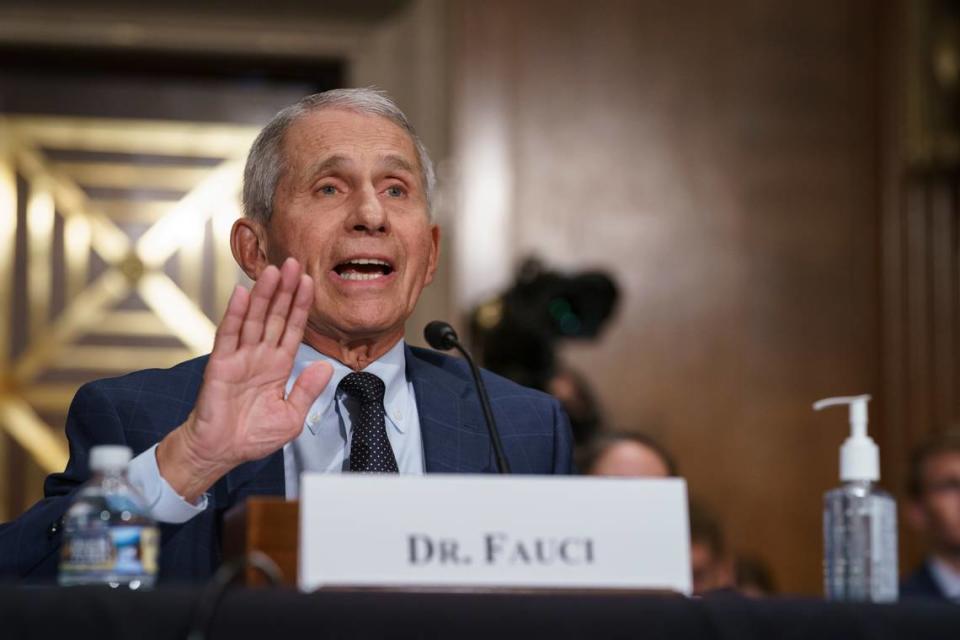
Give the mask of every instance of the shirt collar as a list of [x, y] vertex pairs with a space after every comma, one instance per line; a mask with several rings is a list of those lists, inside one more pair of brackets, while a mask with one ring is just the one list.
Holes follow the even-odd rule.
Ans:
[[960, 601], [960, 573], [958, 573], [948, 565], [937, 557], [933, 557], [930, 561], [930, 570], [945, 596], [950, 599]]
[[[384, 406], [390, 422], [400, 433], [406, 432], [411, 413], [407, 405], [408, 401], [404, 340], [400, 340], [385, 354], [362, 370], [375, 375], [382, 379], [385, 385]], [[310, 408], [305, 423], [310, 432], [316, 435], [320, 426], [329, 412], [336, 410], [334, 401], [337, 396], [337, 389], [340, 383], [353, 370], [335, 359], [320, 353], [304, 343], [300, 343], [291, 373], [286, 386], [287, 393], [289, 393], [296, 379], [309, 364], [318, 360], [327, 361], [333, 368], [333, 374], [330, 381]]]

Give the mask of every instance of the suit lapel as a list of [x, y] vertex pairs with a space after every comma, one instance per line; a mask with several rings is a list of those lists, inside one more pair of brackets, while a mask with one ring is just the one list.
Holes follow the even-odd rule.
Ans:
[[416, 399], [425, 459], [426, 473], [493, 473], [492, 449], [484, 425], [475, 426], [464, 422], [467, 408], [463, 405], [472, 399], [473, 395], [470, 384], [439, 367], [417, 356], [414, 350], [406, 346], [406, 367], [408, 379], [412, 381]]

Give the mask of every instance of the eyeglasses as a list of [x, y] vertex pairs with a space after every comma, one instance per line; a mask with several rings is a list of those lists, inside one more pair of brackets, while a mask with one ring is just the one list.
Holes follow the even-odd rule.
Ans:
[[950, 478], [935, 482], [928, 483], [926, 487], [926, 493], [931, 494], [942, 495], [948, 493], [953, 493], [960, 494], [960, 478]]

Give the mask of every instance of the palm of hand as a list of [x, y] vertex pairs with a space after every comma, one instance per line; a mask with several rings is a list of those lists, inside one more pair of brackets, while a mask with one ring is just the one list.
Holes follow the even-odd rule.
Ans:
[[220, 358], [211, 357], [207, 367], [202, 394], [197, 403], [199, 444], [216, 455], [218, 459], [237, 463], [263, 457], [273, 452], [299, 433], [305, 416], [285, 400], [285, 388], [293, 363], [287, 354], [260, 348], [244, 348]]
[[288, 260], [279, 271], [271, 266], [264, 271], [249, 294], [242, 288], [236, 288], [217, 333], [216, 342], [204, 375], [204, 381], [195, 408], [190, 437], [195, 455], [201, 461], [228, 468], [269, 455], [299, 434], [309, 407], [328, 381], [333, 369], [328, 364], [317, 362], [303, 371], [288, 396], [285, 389], [303, 333], [313, 294], [312, 279], [302, 274], [296, 261]]

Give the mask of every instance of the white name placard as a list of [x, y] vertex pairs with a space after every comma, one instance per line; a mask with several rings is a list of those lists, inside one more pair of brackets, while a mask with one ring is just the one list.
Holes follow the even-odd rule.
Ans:
[[628, 479], [572, 477], [449, 475], [399, 476], [348, 474], [303, 474], [301, 483], [300, 512], [299, 588], [307, 591], [323, 586], [429, 586], [611, 588], [670, 590], [689, 595], [691, 583], [686, 485], [682, 479]]

